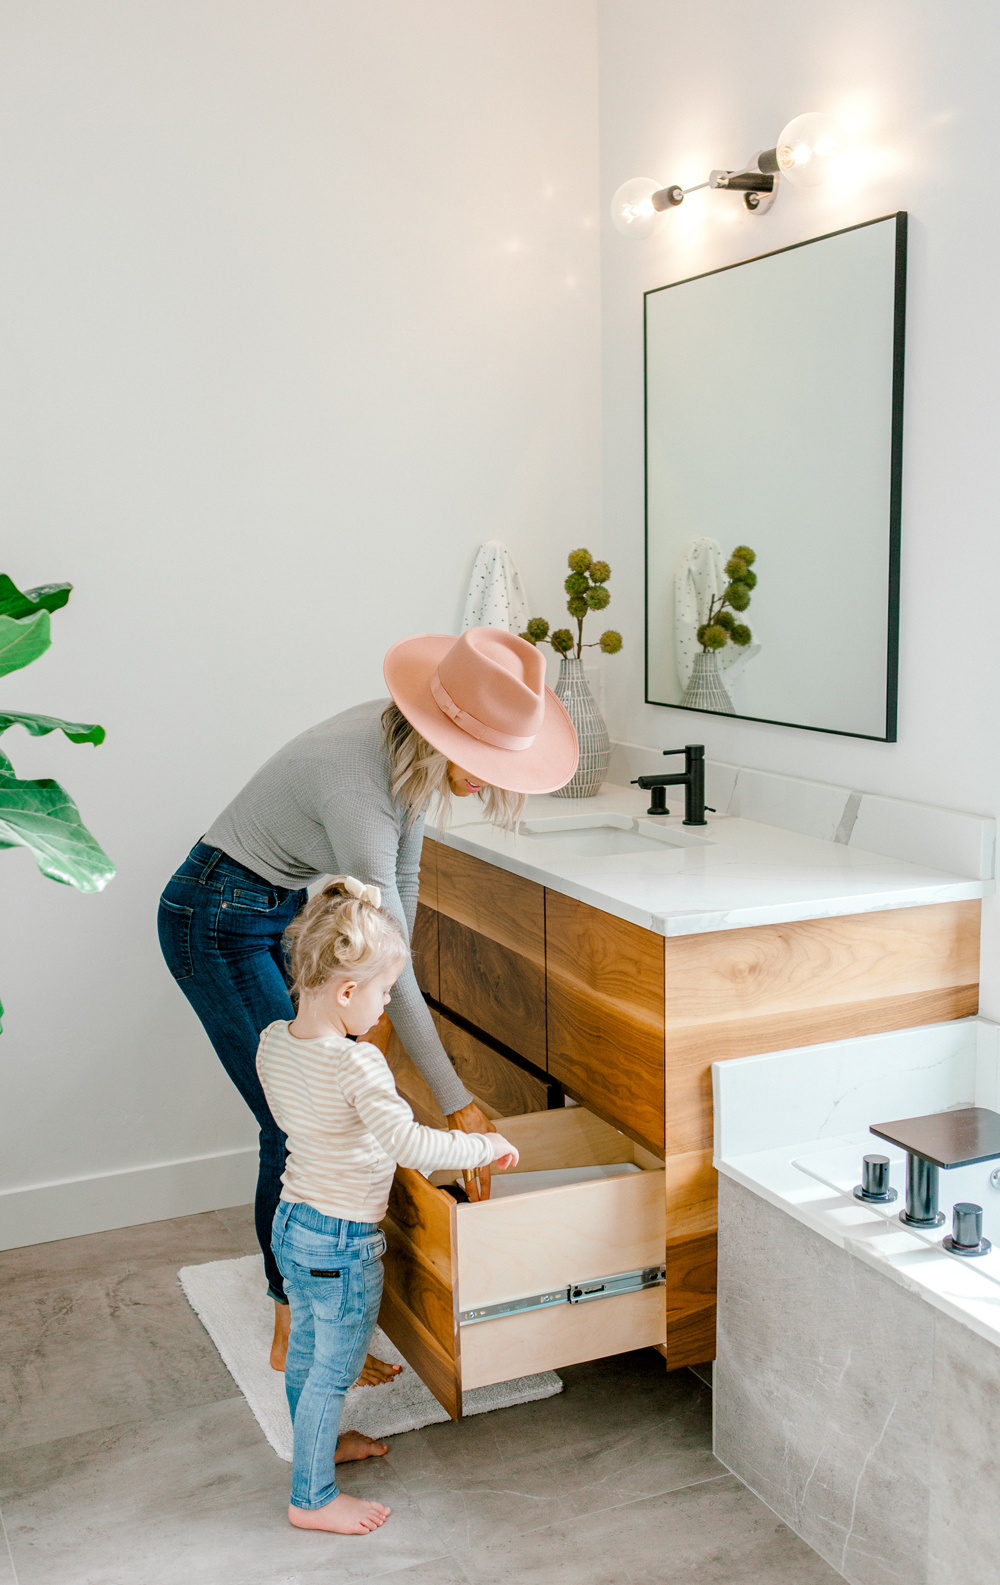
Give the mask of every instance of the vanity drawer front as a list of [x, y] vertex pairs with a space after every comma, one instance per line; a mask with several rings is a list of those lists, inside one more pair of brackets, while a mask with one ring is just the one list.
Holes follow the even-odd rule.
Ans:
[[441, 1003], [542, 1069], [546, 1067], [545, 999], [545, 893], [543, 887], [440, 844], [436, 844]]
[[630, 1161], [644, 1170], [621, 1176], [558, 1186], [465, 1206], [412, 1171], [398, 1168], [385, 1227], [387, 1242], [385, 1290], [380, 1325], [453, 1417], [460, 1418], [462, 1390], [666, 1341], [666, 1287], [661, 1284], [578, 1303], [560, 1302], [491, 1319], [461, 1322], [462, 1311], [515, 1301], [665, 1264], [664, 1172], [660, 1161], [581, 1107], [498, 1120], [498, 1126], [522, 1152], [518, 1171]]
[[662, 1153], [664, 1141], [664, 976], [663, 939], [651, 932], [550, 890], [546, 894], [546, 921], [548, 1070], [573, 1096], [653, 1151]]

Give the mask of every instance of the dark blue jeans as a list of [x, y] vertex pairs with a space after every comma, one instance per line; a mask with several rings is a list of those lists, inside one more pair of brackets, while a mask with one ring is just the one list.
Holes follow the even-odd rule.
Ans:
[[224, 1067], [254, 1115], [259, 1127], [260, 1156], [254, 1219], [272, 1298], [286, 1302], [282, 1277], [271, 1248], [272, 1223], [280, 1195], [286, 1152], [285, 1136], [272, 1117], [255, 1068], [260, 1032], [272, 1022], [294, 1018], [281, 946], [282, 934], [306, 899], [306, 891], [276, 887], [216, 849], [199, 841], [165, 888], [160, 900], [158, 920], [159, 940], [167, 965], [204, 1027]]

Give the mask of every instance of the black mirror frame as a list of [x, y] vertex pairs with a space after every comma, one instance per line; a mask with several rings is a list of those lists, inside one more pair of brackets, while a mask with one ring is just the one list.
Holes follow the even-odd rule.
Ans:
[[[726, 719], [748, 720], [870, 741], [893, 743], [897, 742], [899, 616], [903, 438], [903, 408], [908, 212], [898, 211], [705, 272], [645, 292], [643, 308], [644, 401], [644, 563], [645, 599], [644, 650], [644, 695], [646, 703], [691, 713], [710, 714]], [[895, 221], [895, 256], [888, 565], [887, 657], [885, 735], [879, 736], [747, 715], [703, 710], [650, 697], [649, 664], [650, 601], [649, 574], [649, 440], [648, 417], [648, 300], [661, 292], [735, 268], [887, 221]]]

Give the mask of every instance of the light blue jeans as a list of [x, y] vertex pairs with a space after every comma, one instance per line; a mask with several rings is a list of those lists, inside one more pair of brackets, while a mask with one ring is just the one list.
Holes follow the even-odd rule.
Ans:
[[324, 1215], [309, 1205], [280, 1202], [274, 1217], [272, 1246], [291, 1309], [291, 1335], [285, 1370], [286, 1391], [293, 1424], [292, 1506], [304, 1509], [322, 1508], [338, 1495], [334, 1463], [344, 1396], [361, 1373], [379, 1312], [383, 1279], [381, 1258], [386, 1240], [377, 1224], [355, 1223]]

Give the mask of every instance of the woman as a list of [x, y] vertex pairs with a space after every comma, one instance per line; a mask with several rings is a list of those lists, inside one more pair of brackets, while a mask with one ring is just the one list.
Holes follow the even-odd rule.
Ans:
[[[276, 1317], [271, 1366], [284, 1369], [290, 1314], [269, 1239], [285, 1162], [285, 1138], [269, 1111], [255, 1068], [260, 1031], [275, 1021], [294, 1018], [281, 943], [283, 933], [306, 899], [305, 887], [324, 874], [352, 874], [380, 888], [384, 905], [413, 933], [423, 827], [428, 800], [437, 793], [445, 819], [451, 797], [480, 797], [488, 819], [508, 829], [518, 821], [525, 794], [550, 792], [566, 784], [577, 767], [578, 747], [570, 718], [544, 682], [544, 658], [531, 644], [500, 629], [477, 628], [461, 635], [420, 635], [392, 646], [383, 671], [392, 700], [363, 703], [309, 730], [277, 752], [226, 808], [167, 884], [159, 905], [159, 936], [166, 963], [200, 1019], [225, 1069], [254, 1114], [261, 1134], [255, 1222]], [[434, 1093], [450, 1127], [473, 1133], [494, 1130], [451, 1066], [409, 964], [392, 991], [392, 1026]], [[369, 1356], [362, 1382], [387, 1381], [394, 1372]]]

